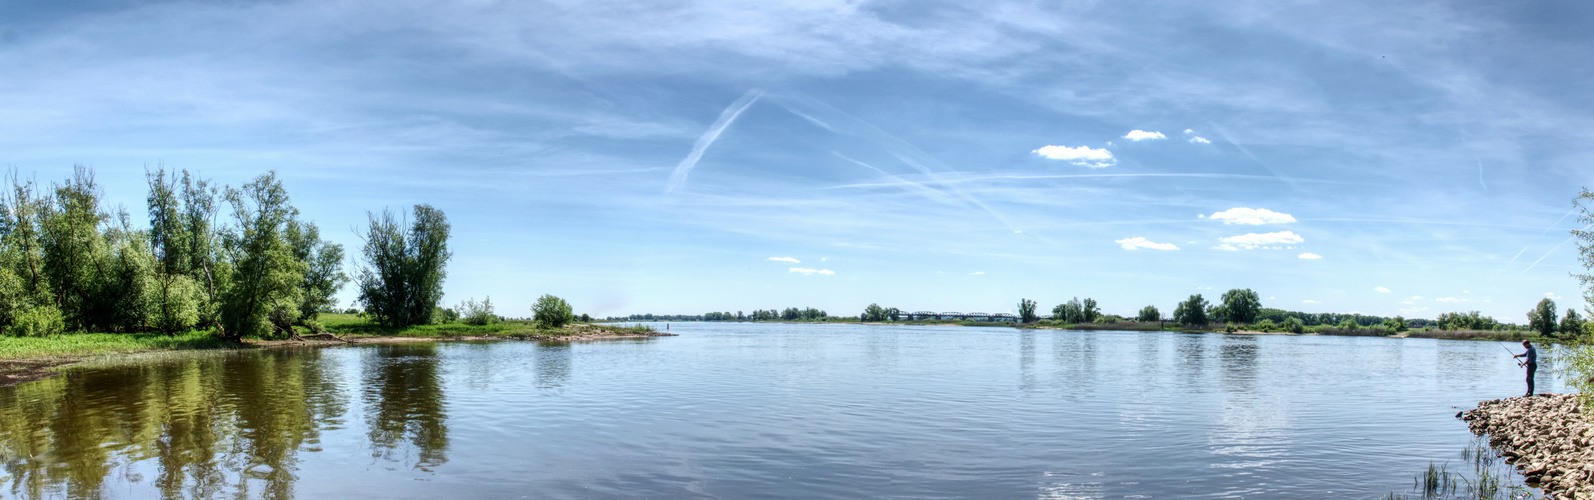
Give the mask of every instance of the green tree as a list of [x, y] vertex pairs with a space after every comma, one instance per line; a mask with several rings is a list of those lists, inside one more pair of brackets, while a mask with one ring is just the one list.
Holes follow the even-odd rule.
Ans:
[[1287, 332], [1299, 334], [1305, 332], [1305, 324], [1300, 318], [1294, 317], [1288, 317], [1282, 324], [1282, 329]]
[[321, 240], [317, 226], [312, 223], [294, 220], [289, 222], [285, 231], [285, 236], [295, 257], [306, 264], [306, 270], [301, 288], [304, 293], [298, 308], [300, 322], [317, 319], [320, 310], [334, 306], [336, 302], [335, 295], [349, 279], [342, 271], [344, 252], [342, 245]]
[[1556, 310], [1556, 304], [1549, 298], [1544, 298], [1535, 307], [1527, 313], [1529, 321], [1529, 328], [1544, 336], [1553, 336], [1558, 326], [1556, 322], [1557, 317]]
[[232, 209], [235, 226], [224, 238], [226, 249], [234, 261], [232, 283], [220, 298], [220, 319], [223, 337], [236, 340], [248, 336], [267, 336], [280, 326], [272, 322], [290, 316], [295, 317], [302, 300], [302, 286], [307, 266], [294, 256], [284, 236], [284, 229], [297, 214], [275, 173], [269, 172], [244, 185], [241, 189], [227, 189], [225, 197]]
[[1583, 335], [1585, 322], [1574, 308], [1567, 308], [1566, 312], [1559, 325], [1559, 332], [1561, 337], [1566, 338], [1574, 338]]
[[1161, 319], [1160, 311], [1153, 305], [1148, 305], [1139, 311], [1136, 320], [1142, 322], [1149, 322], [1160, 321]]
[[1571, 273], [1583, 287], [1583, 295], [1589, 316], [1594, 319], [1594, 228], [1594, 203], [1594, 193], [1585, 187], [1573, 201], [1574, 210], [1578, 213], [1577, 221], [1582, 229], [1577, 229], [1570, 231], [1577, 244], [1580, 253], [1579, 260], [1584, 269], [1583, 273]]
[[368, 267], [362, 269], [358, 278], [359, 300], [378, 323], [392, 328], [431, 323], [431, 316], [442, 297], [442, 284], [446, 274], [446, 263], [452, 254], [446, 249], [450, 226], [443, 213], [427, 204], [413, 206], [414, 220], [406, 234], [391, 211], [384, 210], [380, 216], [368, 213], [369, 224], [365, 239], [364, 256]]
[[1092, 323], [1101, 317], [1101, 312], [1095, 300], [1091, 298], [1085, 298], [1080, 309], [1082, 322]]
[[52, 286], [54, 304], [61, 310], [67, 329], [84, 330], [100, 318], [95, 317], [101, 275], [109, 255], [109, 248], [99, 226], [110, 217], [99, 208], [99, 189], [90, 170], [80, 166], [74, 168], [74, 176], [63, 185], [56, 185], [50, 205], [42, 218], [41, 245], [42, 271]]
[[472, 298], [460, 304], [454, 311], [459, 320], [464, 323], [474, 325], [485, 325], [495, 323], [497, 320], [489, 295], [482, 303], [478, 303]]
[[552, 329], [559, 328], [573, 321], [572, 307], [563, 299], [546, 293], [532, 306], [533, 318], [539, 328], [546, 329]]
[[1053, 308], [1053, 320], [1059, 321], [1069, 324], [1076, 324], [1086, 322], [1084, 309], [1084, 304], [1076, 297], [1067, 302]]
[[1036, 314], [1036, 302], [1028, 299], [1021, 299], [1018, 308], [1020, 322], [1025, 323], [1030, 323], [1035, 322], [1038, 317]]
[[875, 322], [884, 321], [886, 318], [886, 310], [877, 304], [873, 303], [866, 307], [860, 318], [861, 321], [870, 322]]
[[1232, 289], [1221, 295], [1224, 309], [1224, 320], [1244, 324], [1254, 322], [1262, 308], [1258, 294], [1250, 289]]
[[1194, 294], [1177, 306], [1172, 319], [1178, 324], [1189, 327], [1203, 327], [1208, 323], [1207, 310], [1210, 305], [1200, 294]]

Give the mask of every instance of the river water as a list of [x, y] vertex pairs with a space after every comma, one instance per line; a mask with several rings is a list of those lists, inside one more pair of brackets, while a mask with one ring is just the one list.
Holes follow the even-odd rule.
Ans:
[[[1454, 414], [1482, 400], [1521, 394], [1521, 373], [1498, 343], [1350, 337], [1051, 331], [961, 327], [674, 323], [675, 337], [570, 344], [549, 342], [431, 343], [164, 355], [117, 366], [85, 367], [45, 380], [0, 389], [0, 497], [535, 498], [1372, 498], [1411, 491], [1413, 475], [1433, 463], [1455, 462], [1472, 437]], [[1563, 391], [1551, 370], [1540, 369], [1540, 391]]]

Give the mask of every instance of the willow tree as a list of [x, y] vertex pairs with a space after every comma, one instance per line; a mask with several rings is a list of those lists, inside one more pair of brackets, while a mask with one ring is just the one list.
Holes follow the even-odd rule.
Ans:
[[247, 336], [265, 336], [286, 323], [296, 319], [303, 292], [301, 288], [307, 268], [306, 264], [295, 257], [285, 237], [285, 229], [298, 214], [290, 204], [288, 195], [273, 171], [269, 172], [238, 189], [228, 188], [224, 196], [232, 209], [235, 226], [224, 237], [226, 250], [233, 262], [230, 283], [220, 296], [219, 311], [223, 337], [237, 339]]
[[429, 205], [421, 204], [412, 207], [414, 221], [403, 225], [392, 211], [384, 209], [380, 215], [368, 212], [368, 223], [363, 251], [366, 267], [362, 268], [356, 281], [359, 289], [358, 299], [377, 323], [387, 327], [397, 328], [431, 323], [433, 314], [442, 298], [442, 285], [446, 275], [446, 264], [451, 255], [446, 245], [451, 228], [443, 212]]
[[337, 303], [333, 295], [349, 280], [342, 270], [344, 254], [342, 245], [324, 241], [319, 238], [319, 230], [316, 224], [294, 220], [287, 225], [286, 236], [295, 258], [305, 263], [307, 267], [301, 287], [303, 293], [298, 309], [298, 314], [301, 321], [315, 319], [320, 311]]

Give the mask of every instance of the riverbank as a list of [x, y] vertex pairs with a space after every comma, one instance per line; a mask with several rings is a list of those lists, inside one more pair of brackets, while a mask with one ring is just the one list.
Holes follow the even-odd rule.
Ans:
[[[454, 325], [427, 325], [410, 329], [391, 330], [379, 333], [335, 333], [319, 336], [306, 335], [302, 340], [280, 339], [269, 340], [249, 339], [234, 343], [202, 331], [191, 331], [172, 336], [155, 333], [135, 333], [129, 334], [95, 333], [67, 334], [45, 337], [0, 337], [0, 387], [47, 378], [62, 368], [79, 363], [104, 361], [125, 355], [166, 351], [256, 349], [261, 348], [452, 341], [524, 340], [571, 342], [640, 339], [675, 335], [643, 326], [630, 327], [582, 324], [568, 325], [556, 331], [540, 330], [519, 325], [502, 325], [497, 328], [474, 328], [470, 325], [455, 324], [461, 328], [448, 328]], [[371, 331], [368, 327], [355, 330]]]
[[1478, 408], [1458, 414], [1476, 435], [1488, 435], [1492, 445], [1531, 482], [1535, 482], [1548, 496], [1556, 498], [1594, 498], [1594, 424], [1583, 413], [1576, 394], [1541, 394], [1530, 397], [1517, 397], [1480, 402]]

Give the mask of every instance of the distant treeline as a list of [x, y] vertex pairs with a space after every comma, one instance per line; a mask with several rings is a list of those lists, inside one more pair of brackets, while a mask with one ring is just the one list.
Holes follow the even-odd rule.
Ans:
[[[1266, 331], [1315, 332], [1377, 331], [1392, 334], [1414, 329], [1503, 331], [1531, 330], [1543, 336], [1574, 336], [1583, 334], [1590, 324], [1571, 309], [1557, 322], [1554, 301], [1545, 298], [1528, 316], [1530, 321], [1526, 326], [1501, 322], [1476, 311], [1445, 313], [1434, 319], [1394, 317], [1339, 313], [1312, 313], [1262, 307], [1259, 294], [1249, 289], [1233, 289], [1223, 294], [1217, 304], [1210, 303], [1199, 293], [1176, 305], [1170, 318], [1154, 305], [1144, 306], [1134, 317], [1103, 313], [1097, 301], [1091, 298], [1074, 298], [1052, 308], [1050, 317], [1037, 316], [1035, 301], [1023, 299], [1018, 304], [1018, 322], [1025, 324], [1038, 323], [1043, 326], [1064, 326], [1088, 324], [1111, 324], [1130, 321], [1144, 323], [1172, 323], [1183, 327], [1204, 329], [1216, 324], [1227, 330], [1254, 329]], [[915, 316], [897, 308], [870, 304], [857, 316], [830, 316], [823, 311], [812, 308], [787, 308], [783, 310], [756, 310], [751, 314], [723, 312], [713, 312], [697, 315], [672, 315], [638, 314], [607, 319], [641, 321], [791, 321], [894, 322], [915, 320]]]

